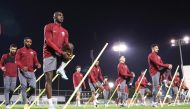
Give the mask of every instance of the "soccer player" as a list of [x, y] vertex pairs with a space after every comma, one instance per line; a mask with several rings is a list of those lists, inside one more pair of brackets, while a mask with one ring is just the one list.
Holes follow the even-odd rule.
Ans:
[[4, 82], [4, 90], [5, 100], [5, 104], [7, 109], [10, 109], [10, 100], [13, 94], [14, 90], [16, 86], [17, 76], [18, 68], [15, 62], [15, 57], [17, 49], [17, 46], [15, 44], [11, 44], [9, 49], [9, 53], [3, 54], [0, 62], [0, 67], [3, 72], [4, 72], [3, 76]]
[[104, 99], [104, 101], [105, 107], [108, 101], [109, 94], [110, 90], [108, 78], [107, 76], [104, 76], [103, 86], [104, 88], [103, 93]]
[[164, 64], [160, 56], [158, 55], [159, 47], [157, 44], [152, 44], [151, 47], [152, 52], [148, 55], [148, 56], [149, 72], [151, 77], [152, 77], [153, 93], [153, 101], [152, 105], [153, 107], [157, 107], [158, 100], [157, 100], [156, 96], [158, 91], [159, 85], [160, 74], [164, 73], [165, 71], [166, 73], [166, 78], [165, 76], [164, 80], [167, 81], [170, 74], [171, 74], [172, 64]]
[[103, 78], [101, 69], [99, 65], [99, 61], [97, 61], [95, 65], [96, 66], [93, 66], [92, 70], [90, 72], [88, 77], [88, 81], [90, 88], [92, 92], [93, 105], [96, 107], [97, 107], [97, 99], [100, 94], [99, 93], [95, 93], [96, 90], [101, 91], [105, 90], [104, 89], [102, 82], [103, 82]]
[[[140, 76], [138, 78], [136, 82], [135, 83], [136, 88], [137, 88], [139, 84], [140, 84], [140, 85], [138, 89], [141, 96], [141, 102], [142, 100], [141, 104], [144, 105], [146, 105], [145, 99], [145, 95], [144, 97], [145, 93], [150, 93], [150, 90], [146, 87], [151, 85], [150, 81], [149, 83], [147, 79], [144, 75], [143, 80], [142, 77], [143, 76], [145, 72], [143, 71], [142, 71]], [[140, 82], [140, 81], [141, 81], [141, 85]], [[141, 80], [142, 79], [142, 82]]]
[[[75, 73], [73, 73], [73, 81], [74, 89], [76, 89], [76, 88], [79, 84], [83, 78], [83, 74], [81, 72], [81, 68], [82, 67], [78, 66], [77, 65]], [[80, 99], [82, 89], [81, 86], [77, 92], [76, 99], [76, 106], [79, 107], [81, 106]], [[83, 84], [84, 89], [86, 89], [86, 86], [84, 81]]]
[[119, 59], [118, 70], [118, 80], [120, 85], [119, 89], [120, 93], [119, 100], [121, 101], [121, 105], [119, 105], [123, 107], [125, 103], [126, 99], [126, 86], [127, 86], [129, 85], [127, 84], [132, 85], [131, 79], [132, 81], [135, 76], [135, 74], [129, 70], [128, 66], [125, 64], [126, 60], [124, 56], [121, 56]]
[[[36, 50], [35, 52], [32, 48], [31, 50], [32, 40], [30, 37], [25, 37], [24, 40], [24, 47], [21, 48], [17, 50], [15, 61], [19, 68], [19, 72], [18, 74], [21, 86], [21, 91], [23, 99], [23, 101], [26, 107], [29, 103], [29, 97], [33, 94], [34, 94], [36, 86], [36, 79], [35, 75], [34, 70], [37, 69], [41, 68], [41, 65], [38, 60]], [[27, 85], [28, 84], [30, 88], [30, 89], [28, 93], [26, 93]]]
[[[67, 61], [71, 58], [67, 52], [62, 49], [65, 47], [66, 47], [70, 49], [71, 47], [68, 40], [69, 36], [68, 37], [68, 32], [64, 27], [63, 29], [62, 25], [64, 18], [64, 16], [62, 12], [54, 12], [53, 16], [54, 22], [55, 23], [50, 23], [44, 26], [44, 38], [43, 57], [43, 70], [45, 74], [46, 79], [46, 83], [45, 84], [47, 96], [49, 104], [49, 109], [55, 109], [55, 106], [53, 105], [51, 97], [52, 97], [52, 84], [53, 72], [56, 71], [56, 73], [61, 75], [62, 78], [67, 80], [68, 78], [65, 73], [64, 66], [65, 68], [65, 62], [61, 61], [63, 62], [60, 63], [57, 61], [63, 58]], [[59, 66], [58, 70], [57, 67], [57, 66]]]

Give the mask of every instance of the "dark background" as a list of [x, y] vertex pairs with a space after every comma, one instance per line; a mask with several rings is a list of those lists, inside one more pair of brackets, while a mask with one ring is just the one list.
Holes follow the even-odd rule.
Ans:
[[[43, 29], [45, 24], [52, 22], [53, 11], [63, 11], [65, 17], [63, 25], [69, 32], [69, 40], [74, 44], [76, 57], [66, 69], [69, 80], [67, 81], [60, 79], [60, 89], [73, 89], [72, 80], [72, 74], [74, 71], [76, 65], [81, 65], [83, 69], [91, 65], [90, 50], [93, 49], [95, 58], [107, 41], [109, 46], [100, 58], [100, 64], [103, 71], [103, 75], [107, 75], [113, 82], [117, 77], [117, 67], [119, 54], [113, 51], [112, 52], [112, 47], [115, 42], [121, 41], [125, 42], [129, 46], [129, 50], [121, 54], [126, 56], [127, 63], [130, 69], [139, 75], [141, 70], [148, 68], [147, 57], [150, 52], [150, 46], [152, 43], [156, 43], [160, 44], [160, 52], [159, 54], [166, 63], [172, 63], [174, 67], [173, 72], [176, 70], [176, 66], [180, 64], [179, 51], [178, 47], [170, 47], [170, 38], [183, 38], [184, 35], [190, 35], [190, 9], [188, 1], [158, 0], [78, 0], [74, 1], [70, 0], [25, 0], [21, 1], [15, 0], [0, 0], [0, 22], [1, 26], [0, 45], [0, 55], [7, 52], [10, 44], [15, 42], [19, 47], [23, 47], [23, 38], [27, 36], [31, 37], [33, 40], [32, 48], [37, 51], [39, 60], [42, 64]], [[189, 55], [190, 53], [190, 45], [182, 46], [184, 65], [190, 65]], [[36, 72], [37, 77], [42, 73], [42, 69]], [[54, 81], [54, 88], [57, 89], [58, 81]], [[3, 87], [3, 79], [1, 79], [0, 86]], [[44, 87], [44, 78], [41, 83], [42, 87]], [[145, 75], [150, 79], [149, 72]]]

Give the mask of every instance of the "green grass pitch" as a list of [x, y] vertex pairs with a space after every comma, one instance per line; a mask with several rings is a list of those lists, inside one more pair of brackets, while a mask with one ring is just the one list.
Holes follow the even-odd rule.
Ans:
[[[186, 109], [190, 109], [190, 104], [184, 104], [182, 105], [170, 106], [166, 106], [166, 105], [162, 108], [159, 106], [157, 107], [159, 108], [155, 108], [150, 106], [140, 106], [142, 105], [135, 106], [135, 105], [130, 107], [129, 109]], [[66, 108], [69, 109], [125, 109], [128, 107], [121, 107], [121, 108], [117, 106], [114, 104], [110, 105], [108, 107], [104, 107], [104, 105], [99, 105], [97, 106], [99, 107], [95, 108], [91, 105], [87, 105], [85, 108], [83, 104], [81, 107], [75, 107], [75, 105], [70, 105]], [[38, 106], [34, 106], [30, 109], [48, 109], [48, 105], [39, 105]], [[11, 109], [23, 109], [23, 105], [17, 105], [13, 108]], [[63, 107], [63, 105], [57, 105], [57, 107], [56, 105], [57, 109], [62, 109]], [[1, 109], [7, 109], [3, 106], [1, 107], [0, 108]]]

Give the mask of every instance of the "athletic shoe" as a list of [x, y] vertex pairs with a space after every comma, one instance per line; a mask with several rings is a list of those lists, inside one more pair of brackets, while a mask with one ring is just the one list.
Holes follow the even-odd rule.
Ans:
[[57, 69], [56, 73], [60, 75], [63, 79], [68, 80], [68, 78], [65, 73], [65, 70], [61, 67]]
[[6, 105], [6, 109], [11, 109], [11, 105], [7, 104], [9, 105]]
[[156, 107], [157, 108], [158, 107], [158, 103], [157, 102], [153, 102], [152, 105], [152, 107]]

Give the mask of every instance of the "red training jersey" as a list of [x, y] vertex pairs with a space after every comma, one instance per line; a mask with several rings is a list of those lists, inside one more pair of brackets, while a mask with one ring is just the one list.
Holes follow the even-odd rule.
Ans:
[[169, 65], [168, 64], [164, 64], [160, 56], [155, 52], [151, 52], [148, 56], [149, 70], [150, 75], [153, 76], [157, 73], [160, 67], [168, 68]]
[[0, 62], [0, 68], [3, 67], [5, 67], [6, 71], [4, 72], [4, 76], [17, 77], [18, 68], [16, 63], [15, 62], [15, 55], [17, 54], [6, 53], [8, 54], [3, 54], [1, 59]]
[[[77, 72], [73, 73], [73, 83], [75, 89], [79, 84], [83, 78], [83, 74], [79, 72], [75, 71]], [[85, 89], [86, 87], [85, 82], [83, 82], [83, 85]]]
[[100, 66], [94, 66], [90, 72], [88, 78], [89, 82], [94, 83], [98, 82], [99, 81], [99, 77], [102, 82], [103, 80], [102, 72]]
[[133, 75], [126, 64], [124, 63], [119, 63], [118, 66], [118, 76], [120, 77], [117, 77], [121, 79], [121, 83], [125, 78], [129, 77], [133, 77]]
[[29, 72], [33, 72], [34, 70], [36, 65], [40, 63], [39, 62], [38, 60], [36, 51], [32, 50], [34, 49], [24, 47], [19, 49], [18, 48], [16, 55], [15, 61], [19, 68], [22, 69], [24, 67], [28, 67], [28, 70]]
[[44, 58], [50, 57], [51, 56], [56, 54], [54, 53], [58, 53], [60, 54], [64, 52], [65, 51], [62, 51], [63, 44], [64, 45], [68, 45], [68, 31], [59, 24], [55, 23], [50, 23], [46, 25], [45, 24], [44, 31], [44, 40], [43, 55]]

